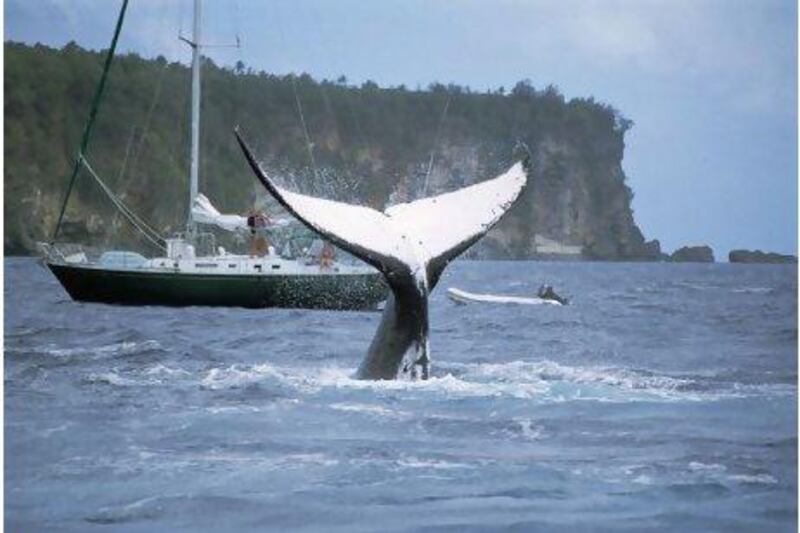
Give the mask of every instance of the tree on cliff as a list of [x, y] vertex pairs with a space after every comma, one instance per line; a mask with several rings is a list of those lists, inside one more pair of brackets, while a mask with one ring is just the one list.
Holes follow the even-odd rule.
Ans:
[[[433, 84], [426, 90], [383, 88], [368, 80], [359, 87], [349, 86], [344, 75], [335, 81], [316, 81], [306, 74], [279, 76], [253, 70], [240, 61], [232, 68], [221, 67], [205, 58], [203, 75], [201, 188], [222, 210], [238, 212], [252, 204], [256, 188], [233, 139], [232, 128], [238, 124], [251, 138], [266, 166], [291, 178], [302, 189], [320, 194], [346, 194], [351, 199], [382, 206], [401, 185], [419, 193], [424, 180], [432, 189], [447, 189], [490, 176], [510, 162], [512, 148], [521, 140], [533, 149], [539, 161], [528, 197], [499, 230], [516, 244], [500, 253], [522, 256], [530, 254], [534, 232], [581, 245], [593, 244], [601, 257], [634, 254], [641, 235], [633, 222], [621, 167], [624, 133], [632, 124], [614, 109], [589, 99], [566, 100], [554, 85], [539, 91], [527, 79], [517, 83], [506, 96], [502, 91], [479, 93], [458, 85]], [[6, 251], [26, 250], [51, 230], [100, 69], [101, 55], [71, 43], [60, 49], [5, 42], [5, 136]], [[116, 57], [90, 149], [93, 165], [115, 191], [125, 194], [127, 202], [164, 232], [174, 231], [182, 226], [187, 208], [189, 71], [185, 65], [130, 54]], [[80, 223], [106, 201], [96, 187], [83, 183], [68, 210], [68, 219]], [[313, 152], [321, 181], [311, 168], [306, 136], [311, 139]], [[581, 212], [571, 221], [553, 214], [563, 209]], [[431, 152], [436, 158], [432, 174], [426, 177]], [[298, 100], [305, 120], [306, 132], [298, 119]], [[607, 203], [584, 200], [587, 191]], [[614, 218], [614, 234], [602, 226]], [[448, 102], [448, 112], [442, 121], [444, 103]]]

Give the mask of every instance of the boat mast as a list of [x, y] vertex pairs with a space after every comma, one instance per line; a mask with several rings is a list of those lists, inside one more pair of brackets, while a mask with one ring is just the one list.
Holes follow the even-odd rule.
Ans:
[[193, 30], [192, 39], [189, 43], [192, 48], [192, 84], [191, 107], [191, 143], [190, 166], [190, 188], [189, 209], [187, 225], [187, 234], [191, 236], [195, 235], [196, 225], [192, 215], [192, 207], [198, 192], [199, 143], [200, 92], [201, 88], [200, 84], [201, 34], [201, 0], [194, 0]]
[[91, 133], [104, 90], [109, 70], [112, 62], [128, 4], [128, 0], [123, 0], [118, 17], [111, 43], [105, 59], [102, 74], [93, 98], [88, 118], [83, 133], [79, 150], [75, 161], [65, 197], [62, 204], [54, 231], [49, 244], [53, 245], [58, 235], [65, 213], [66, 207], [79, 171], [84, 163], [84, 158], [87, 154]]

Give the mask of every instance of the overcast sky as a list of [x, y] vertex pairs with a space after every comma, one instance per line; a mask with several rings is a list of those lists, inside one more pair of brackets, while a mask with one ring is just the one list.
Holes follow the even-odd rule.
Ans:
[[[306, 71], [318, 78], [343, 75], [356, 84], [370, 78], [382, 85], [427, 86], [431, 81], [452, 82], [480, 89], [512, 86], [527, 77], [538, 88], [556, 84], [568, 98], [592, 96], [615, 107], [636, 124], [628, 134], [623, 165], [634, 194], [635, 219], [647, 238], [659, 238], [666, 252], [686, 244], [709, 243], [723, 261], [731, 248], [756, 248], [789, 253], [797, 252], [797, 7], [793, 0], [336, 0], [204, 0], [205, 41], [221, 45], [241, 36], [242, 50], [212, 49], [209, 54], [217, 63], [232, 64], [239, 59], [259, 70], [277, 73]], [[119, 4], [110, 0], [5, 0], [5, 38], [60, 46], [71, 39], [88, 48], [107, 48]], [[191, 28], [191, 4], [184, 0], [131, 0], [120, 49], [186, 61], [190, 54], [175, 36]]]

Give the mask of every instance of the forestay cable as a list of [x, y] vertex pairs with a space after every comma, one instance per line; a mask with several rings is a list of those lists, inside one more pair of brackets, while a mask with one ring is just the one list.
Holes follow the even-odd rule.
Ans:
[[301, 128], [305, 138], [312, 168], [313, 174], [318, 184], [320, 182], [313, 150], [314, 146], [311, 139], [306, 123], [297, 88], [296, 77], [293, 73], [291, 77], [296, 106], [301, 124]]
[[106, 56], [101, 77], [92, 102], [88, 119], [84, 129], [80, 146], [78, 153], [78, 157], [75, 162], [64, 200], [51, 238], [50, 245], [54, 244], [62, 223], [68, 201], [70, 197], [81, 163], [80, 161], [87, 152], [90, 137], [92, 129], [106, 82], [122, 26], [128, 3], [128, 0], [123, 0], [120, 10], [109, 50]]

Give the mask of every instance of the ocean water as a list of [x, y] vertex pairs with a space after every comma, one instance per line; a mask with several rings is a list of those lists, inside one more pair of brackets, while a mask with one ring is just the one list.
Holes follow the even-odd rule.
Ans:
[[[795, 531], [797, 526], [797, 273], [795, 266], [481, 262], [457, 262], [449, 268], [431, 299], [433, 378], [426, 382], [362, 382], [351, 378], [380, 319], [376, 313], [275, 310], [129, 308], [72, 302], [50, 274], [30, 259], [5, 259], [5, 523], [7, 531], [604, 531]], [[543, 281], [573, 300], [570, 306], [455, 305], [445, 297], [445, 288], [530, 296]]]

